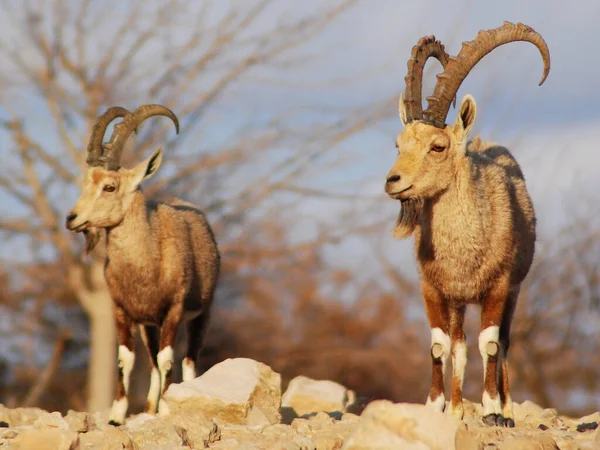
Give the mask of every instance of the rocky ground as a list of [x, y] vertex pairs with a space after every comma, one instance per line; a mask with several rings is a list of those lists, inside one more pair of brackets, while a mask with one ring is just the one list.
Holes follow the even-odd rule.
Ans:
[[465, 402], [465, 419], [461, 422], [447, 414], [435, 413], [420, 405], [374, 401], [365, 406], [355, 399], [353, 392], [332, 381], [317, 381], [302, 377], [294, 379], [282, 397], [280, 376], [265, 365], [249, 359], [230, 359], [212, 368], [196, 380], [171, 386], [167, 391], [159, 416], [143, 414], [131, 417], [120, 428], [107, 425], [107, 413], [91, 414], [71, 411], [64, 416], [34, 408], [8, 409], [0, 405], [0, 448], [5, 449], [59, 450], [66, 449], [113, 449], [151, 450], [216, 449], [224, 450], [279, 449], [291, 450], [308, 449], [460, 449], [600, 449], [600, 413], [576, 419], [559, 416], [554, 409], [543, 409], [530, 402], [515, 404], [516, 428], [510, 429], [486, 427], [481, 423], [481, 405]]

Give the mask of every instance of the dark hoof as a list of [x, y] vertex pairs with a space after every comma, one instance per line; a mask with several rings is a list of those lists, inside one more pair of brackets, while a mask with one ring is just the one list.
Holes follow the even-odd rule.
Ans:
[[483, 417], [483, 423], [487, 426], [505, 426], [505, 421], [504, 417], [500, 414], [490, 414]]
[[515, 427], [515, 423], [513, 419], [509, 418], [505, 418], [504, 421], [504, 426], [508, 428], [513, 428]]
[[113, 420], [109, 420], [108, 424], [116, 427], [120, 426], [121, 424]]
[[577, 429], [578, 432], [584, 432], [590, 430], [595, 430], [599, 426], [597, 422], [590, 422], [588, 423], [582, 423], [578, 425], [576, 429]]

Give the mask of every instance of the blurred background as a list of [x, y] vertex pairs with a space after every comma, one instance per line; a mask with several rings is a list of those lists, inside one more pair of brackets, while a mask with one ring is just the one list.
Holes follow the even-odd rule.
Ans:
[[[535, 264], [523, 289], [514, 323], [510, 365], [513, 398], [558, 408], [561, 413], [582, 415], [600, 408], [600, 196], [598, 134], [600, 119], [599, 61], [595, 58], [600, 3], [589, 0], [568, 3], [556, 0], [480, 2], [466, 0], [403, 2], [396, 0], [201, 0], [81, 0], [11, 1], [0, 5], [0, 338], [0, 402], [10, 406], [39, 406], [51, 410], [96, 410], [109, 407], [115, 387], [116, 345], [110, 298], [102, 277], [103, 245], [87, 261], [82, 257], [83, 237], [66, 232], [63, 219], [77, 198], [88, 137], [96, 117], [115, 104], [131, 109], [146, 103], [162, 103], [177, 112], [183, 131], [176, 137], [167, 119], [147, 120], [125, 154], [124, 166], [131, 167], [159, 145], [166, 145], [162, 170], [144, 186], [147, 196], [179, 196], [200, 206], [210, 218], [222, 253], [223, 269], [207, 343], [199, 361], [202, 371], [227, 357], [250, 357], [271, 365], [286, 381], [299, 374], [342, 382], [367, 399], [424, 402], [430, 381], [429, 330], [421, 302], [411, 241], [392, 240], [391, 230], [400, 206], [383, 194], [384, 177], [396, 158], [395, 138], [401, 127], [396, 111], [411, 48], [424, 35], [435, 34], [453, 55], [481, 29], [500, 27], [504, 20], [525, 22], [541, 33], [550, 47], [552, 66], [547, 83], [538, 88], [543, 62], [532, 44], [514, 43], [497, 49], [476, 66], [459, 90], [458, 98], [472, 92], [479, 107], [474, 132], [510, 148], [522, 166], [537, 212], [539, 227]], [[466, 326], [469, 351], [465, 397], [479, 402], [482, 387], [481, 360], [476, 346], [480, 311], [471, 306]], [[142, 409], [149, 381], [146, 353], [139, 351], [132, 383], [134, 413]], [[423, 96], [430, 95], [439, 65], [434, 61], [427, 65]]]

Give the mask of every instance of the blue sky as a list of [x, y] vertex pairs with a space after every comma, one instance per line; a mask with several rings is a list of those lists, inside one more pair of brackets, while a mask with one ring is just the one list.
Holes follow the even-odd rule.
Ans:
[[[381, 98], [402, 92], [407, 60], [412, 47], [422, 35], [434, 34], [452, 55], [458, 53], [462, 41], [473, 39], [478, 30], [498, 27], [504, 20], [525, 22], [542, 34], [549, 46], [552, 65], [549, 77], [540, 88], [537, 84], [542, 72], [542, 61], [536, 48], [528, 43], [512, 43], [499, 48], [480, 62], [463, 83], [458, 94], [459, 99], [467, 93], [473, 94], [478, 101], [478, 114], [473, 133], [508, 146], [522, 165], [537, 210], [539, 227], [538, 248], [554, 245], [559, 230], [570, 222], [572, 212], [592, 214], [599, 212], [597, 197], [600, 155], [596, 148], [600, 123], [600, 91], [596, 86], [600, 73], [600, 62], [592, 56], [597, 54], [596, 20], [600, 15], [600, 3], [591, 1], [566, 2], [558, 1], [508, 1], [498, 2], [446, 1], [402, 2], [389, 0], [375, 0], [345, 15], [327, 35], [337, 53], [329, 61], [333, 77], [358, 72], [368, 75], [358, 90], [343, 84], [327, 93], [341, 102]], [[395, 157], [394, 140], [401, 127], [394, 110], [390, 112], [390, 120], [342, 145], [345, 151], [355, 156], [354, 163], [344, 167], [339, 179], [355, 180], [341, 189], [346, 193], [354, 192], [358, 198], [351, 205], [360, 213], [356, 220], [373, 221], [389, 216], [389, 226], [367, 242], [359, 238], [352, 238], [344, 245], [330, 249], [331, 260], [352, 268], [359, 276], [372, 277], [370, 248], [374, 240], [389, 253], [390, 259], [408, 273], [416, 273], [411, 241], [395, 242], [389, 234], [399, 206], [383, 194], [383, 180]], [[320, 216], [336, 217], [332, 212], [337, 208], [346, 211], [347, 206], [337, 201], [307, 200], [300, 209], [308, 224]], [[432, 88], [432, 79], [425, 82], [425, 89]], [[451, 110], [448, 121], [454, 120], [455, 111]], [[340, 181], [329, 178], [332, 186]]]
[[[293, 68], [253, 73], [250, 82], [239, 83], [230, 94], [220, 99], [218, 107], [190, 141], [200, 149], [215, 147], [249, 118], [259, 120], [298, 107], [359, 108], [397, 96], [403, 91], [407, 60], [413, 45], [424, 35], [435, 34], [445, 45], [448, 53], [457, 54], [461, 41], [472, 40], [479, 30], [500, 26], [504, 20], [525, 22], [542, 34], [549, 46], [552, 63], [550, 74], [543, 87], [537, 86], [542, 70], [542, 61], [535, 47], [527, 43], [512, 43], [498, 49], [483, 59], [466, 79], [458, 93], [459, 99], [469, 92], [477, 99], [478, 113], [474, 131], [482, 137], [508, 146], [521, 164], [536, 207], [539, 227], [538, 249], [559, 244], [558, 231], [572, 221], [572, 213], [599, 217], [600, 153], [597, 145], [600, 126], [600, 90], [597, 85], [600, 75], [597, 46], [600, 3], [596, 0], [506, 0], [499, 2], [468, 0], [363, 0], [355, 8], [338, 19], [322, 36], [298, 49], [296, 56], [309, 58]], [[412, 240], [394, 241], [390, 235], [400, 204], [387, 198], [383, 191], [383, 181], [395, 158], [395, 136], [402, 129], [393, 106], [386, 120], [346, 141], [318, 164], [332, 164], [325, 173], [318, 167], [305, 173], [297, 183], [302, 186], [329, 190], [344, 195], [345, 199], [300, 198], [286, 214], [293, 213], [290, 240], [295, 241], [310, 239], [322, 223], [334, 228], [341, 223], [378, 224], [375, 232], [368, 236], [343, 236], [341, 244], [327, 244], [324, 249], [328, 261], [333, 265], [349, 268], [358, 280], [378, 280], [382, 278], [374, 259], [373, 248], [380, 248], [403, 274], [416, 277]], [[280, 0], [276, 11], [262, 19], [265, 27], [280, 14], [297, 15], [315, 9], [321, 0]], [[44, 139], [53, 139], [49, 124], [39, 112], [39, 104], [26, 97], [17, 99], [24, 113], [35, 118], [32, 125]], [[2, 244], [0, 254], [21, 257], [28, 253], [23, 241]], [[6, 218], [17, 211], [14, 202], [0, 190], [0, 207]], [[5, 165], [11, 161], [8, 142], [0, 132], [0, 151]], [[69, 191], [56, 207], [67, 211], [76, 193]], [[279, 214], [278, 204], [273, 202], [252, 213]], [[0, 14], [0, 35], [16, 33]], [[320, 118], [305, 112], [297, 117], [309, 123]], [[218, 1], [220, 5], [246, 5], [246, 0]], [[431, 92], [434, 77], [430, 75], [425, 81], [425, 92]], [[352, 298], [352, 293], [340, 293], [340, 298]], [[124, 5], [119, 1], [93, 4]], [[454, 121], [455, 110], [451, 110], [448, 121]], [[169, 165], [167, 148], [164, 167]]]
[[[499, 48], [482, 60], [466, 79], [458, 93], [459, 100], [466, 93], [472, 93], [478, 101], [478, 115], [474, 130], [485, 138], [509, 146], [522, 165], [538, 212], [542, 243], [569, 219], [565, 212], [570, 208], [595, 210], [596, 173], [600, 167], [600, 158], [594, 146], [600, 122], [600, 90], [595, 87], [600, 74], [600, 64], [596, 58], [596, 20], [600, 15], [600, 3], [582, 0], [568, 4], [562, 1], [528, 1], [479, 2], [472, 0], [431, 1], [365, 0], [337, 20], [323, 35], [300, 48], [294, 55], [308, 60], [291, 68], [253, 73], [249, 81], [241, 83], [220, 100], [219, 106], [199, 132], [199, 146], [210, 146], [222, 141], [244, 120], [273, 116], [286, 110], [313, 105], [334, 108], [357, 108], [397, 96], [402, 91], [407, 59], [412, 47], [422, 35], [434, 34], [445, 43], [448, 53], [457, 54], [461, 41], [473, 39], [478, 30], [497, 27], [505, 20], [525, 22], [541, 33], [550, 47], [552, 67], [545, 85], [536, 86], [543, 69], [541, 59], [535, 47], [527, 43], [512, 43]], [[415, 269], [409, 242], [394, 242], [389, 235], [399, 205], [383, 194], [383, 179], [395, 157], [394, 138], [401, 128], [394, 108], [390, 108], [389, 119], [343, 143], [321, 163], [334, 166], [323, 177], [317, 168], [297, 181], [303, 186], [324, 188], [356, 198], [347, 200], [302, 199], [295, 210], [299, 217], [293, 239], [308, 238], [319, 222], [335, 223], [353, 212], [353, 220], [371, 222], [389, 219], [389, 224], [377, 238], [384, 248], [389, 248], [400, 266]], [[282, 14], [288, 17], [316, 10], [319, 0], [305, 2], [281, 1], [273, 11], [265, 16], [253, 32], [259, 32]], [[363, 248], [371, 243], [352, 243], [357, 239], [350, 239], [348, 244], [330, 252], [332, 260], [361, 263], [371, 257]], [[0, 192], [0, 206], [10, 214], [15, 211], [13, 202]], [[247, 5], [240, 0], [220, 3], [214, 11], [215, 17], [230, 4]], [[38, 108], [35, 103], [24, 102], [21, 107], [33, 116]], [[425, 81], [425, 97], [431, 90], [434, 77], [430, 74]], [[298, 120], [317, 121], [319, 116], [304, 112]], [[42, 131], [46, 126], [41, 115], [34, 125]], [[453, 120], [455, 111], [451, 110], [449, 120]]]
[[[339, 18], [321, 37], [302, 46], [294, 55], [304, 61], [292, 67], [255, 72], [222, 98], [194, 136], [187, 136], [185, 145], [192, 152], [218, 148], [232, 133], [249, 120], [259, 122], [299, 108], [297, 119], [305, 124], [318, 121], [321, 116], [310, 112], [309, 106], [334, 109], [363, 107], [397, 97], [404, 88], [405, 65], [413, 45], [424, 35], [435, 34], [445, 45], [448, 52], [456, 55], [462, 41], [473, 39], [479, 30], [498, 27], [506, 20], [523, 22], [540, 32], [548, 43], [553, 65], [544, 86], [537, 87], [543, 64], [536, 48], [526, 42], [505, 45], [483, 59], [466, 79], [457, 95], [474, 94], [479, 111], [474, 129], [482, 137], [508, 146], [521, 164], [538, 213], [538, 250], [562, 245], [559, 230], [572, 222], [574, 213], [579, 217], [600, 217], [599, 187], [600, 155], [597, 144], [600, 130], [600, 64], [597, 51], [600, 4], [597, 0], [506, 0], [494, 2], [470, 0], [361, 0], [356, 7]], [[281, 209], [276, 198], [248, 214], [258, 216], [268, 213], [279, 220], [283, 214], [291, 224], [289, 238], [293, 242], [310, 240], [322, 224], [340, 232], [340, 244], [326, 244], [323, 248], [327, 263], [349, 269], [357, 281], [374, 281], [391, 288], [378, 266], [374, 250], [381, 250], [404, 276], [417, 278], [412, 239], [397, 242], [390, 234], [400, 205], [383, 194], [384, 179], [396, 156], [395, 137], [401, 130], [395, 105], [389, 111], [387, 119], [347, 140], [296, 181], [298, 185], [334, 192], [341, 196], [332, 199], [297, 197], [292, 208]], [[14, 103], [40, 139], [62, 151], [48, 117], [32, 93], [13, 92], [0, 90], [0, 120], [4, 120], [6, 98]], [[0, 326], [5, 335], [15, 334], [0, 355], [12, 362], [27, 357], [26, 349], [32, 344], [18, 333], [27, 317], [5, 311]], [[269, 27], [281, 14], [295, 16], [315, 10], [324, 0], [278, 0], [276, 9], [264, 17], [258, 27]], [[0, 241], [0, 257], [26, 261], [30, 252], [27, 238], [10, 242]], [[0, 7], [0, 41], [11, 35], [20, 43], [23, 29], [8, 20]], [[1, 164], [13, 171], [14, 158], [6, 135], [0, 131]], [[20, 211], [15, 202], [0, 189], [0, 209], [4, 217], [18, 216]], [[73, 189], [57, 194], [57, 209], [67, 212], [78, 193]], [[358, 225], [375, 224], [371, 235], [347, 235], [341, 226], [349, 223]], [[47, 308], [48, 319], [60, 323], [71, 320], [73, 312], [51, 307]], [[51, 352], [45, 347], [50, 340], [43, 335], [34, 355], [44, 365]], [[250, 0], [216, 0], [215, 18], [231, 4], [245, 7]], [[129, 3], [117, 0], [92, 2], [96, 8], [122, 8]], [[252, 177], [244, 178], [252, 167], [244, 167], [245, 172], [227, 175], [231, 179], [252, 184]], [[340, 299], [353, 301], [357, 294], [350, 288], [337, 294]], [[424, 97], [432, 90], [434, 78], [431, 72], [425, 81]], [[592, 330], [597, 328], [592, 313], [586, 322], [577, 325]], [[115, 13], [114, 23], [102, 30], [108, 35], [123, 17]], [[419, 306], [406, 313], [422, 318], [425, 311]], [[41, 15], [47, 13], [52, 2], [39, 2]], [[203, 90], [211, 75], [189, 89]], [[169, 148], [166, 149], [163, 172], [169, 168]], [[200, 196], [191, 200], [202, 205], [211, 201]], [[81, 364], [80, 352], [67, 364]], [[22, 51], [26, 60], [36, 59], [32, 52]], [[152, 48], [146, 50], [149, 62], [154, 64]], [[155, 2], [147, 0], [144, 8], [152, 9]], [[143, 103], [156, 101], [139, 94]], [[450, 110], [449, 122], [454, 120], [455, 110]], [[12, 69], [4, 63], [1, 72]], [[196, 7], [202, 2], [187, 0]]]
[[[592, 1], [581, 0], [568, 5], [562, 1], [529, 1], [479, 2], [467, 0], [405, 2], [393, 0], [372, 0], [361, 4], [345, 15], [315, 45], [328, 51], [311, 66], [287, 78], [300, 83], [327, 77], [337, 79], [364, 74], [369, 80], [360, 80], [360, 91], [348, 89], [346, 84], [326, 88], [332, 101], [343, 102], [389, 94], [401, 90], [408, 56], [412, 47], [422, 35], [433, 34], [445, 44], [448, 51], [455, 54], [460, 50], [460, 42], [474, 38], [478, 30], [499, 27], [504, 20], [525, 22], [542, 34], [549, 45], [552, 59], [551, 73], [543, 88], [535, 89], [542, 71], [542, 64], [536, 49], [528, 43], [509, 44], [498, 49], [479, 63], [460, 90], [459, 96], [469, 91], [479, 98], [488, 89], [489, 81], [493, 78], [495, 94], [488, 103], [501, 109], [518, 99], [522, 105], [515, 117], [521, 120], [527, 119], [528, 125], [541, 126], [597, 118], [599, 113], [595, 106], [600, 96], [598, 90], [593, 88], [600, 70], [600, 63], [594, 59], [596, 37], [595, 22], [600, 14], [600, 5]], [[492, 123], [496, 118], [487, 113], [481, 124]], [[315, 52], [314, 48], [306, 47], [306, 52]]]

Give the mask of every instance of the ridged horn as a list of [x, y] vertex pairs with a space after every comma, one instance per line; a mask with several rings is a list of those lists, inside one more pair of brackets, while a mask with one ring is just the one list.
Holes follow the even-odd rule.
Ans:
[[408, 69], [405, 79], [406, 88], [403, 100], [406, 108], [406, 112], [407, 122], [422, 119], [422, 82], [424, 66], [430, 57], [436, 58], [442, 65], [445, 68], [449, 61], [449, 57], [440, 41], [435, 40], [435, 35], [422, 37], [412, 49], [411, 56], [407, 63]]
[[119, 124], [115, 125], [113, 133], [109, 142], [104, 145], [104, 169], [114, 171], [119, 169], [123, 149], [126, 142], [131, 133], [144, 121], [153, 116], [165, 116], [171, 119], [175, 126], [177, 133], [179, 133], [179, 123], [175, 114], [169, 109], [161, 105], [154, 104], [152, 105], [143, 105], [138, 108], [132, 113], [124, 118]]
[[548, 47], [542, 36], [530, 27], [521, 23], [514, 24], [509, 22], [505, 22], [501, 27], [485, 31], [480, 31], [474, 40], [463, 43], [461, 51], [455, 58], [451, 57], [443, 73], [438, 76], [438, 80], [432, 96], [427, 98], [428, 107], [423, 113], [423, 119], [438, 128], [444, 128], [451, 101], [455, 96], [461, 84], [473, 67], [486, 55], [496, 48], [507, 43], [517, 41], [525, 41], [534, 44], [540, 51], [544, 66], [544, 70], [539, 85], [543, 84], [549, 74], [550, 66], [550, 56]]
[[88, 154], [86, 160], [87, 164], [91, 166], [102, 166], [103, 162], [101, 158], [103, 151], [102, 141], [107, 128], [112, 121], [117, 118], [129, 115], [130, 113], [127, 109], [120, 107], [111, 107], [101, 116], [97, 120], [92, 130], [87, 149]]

